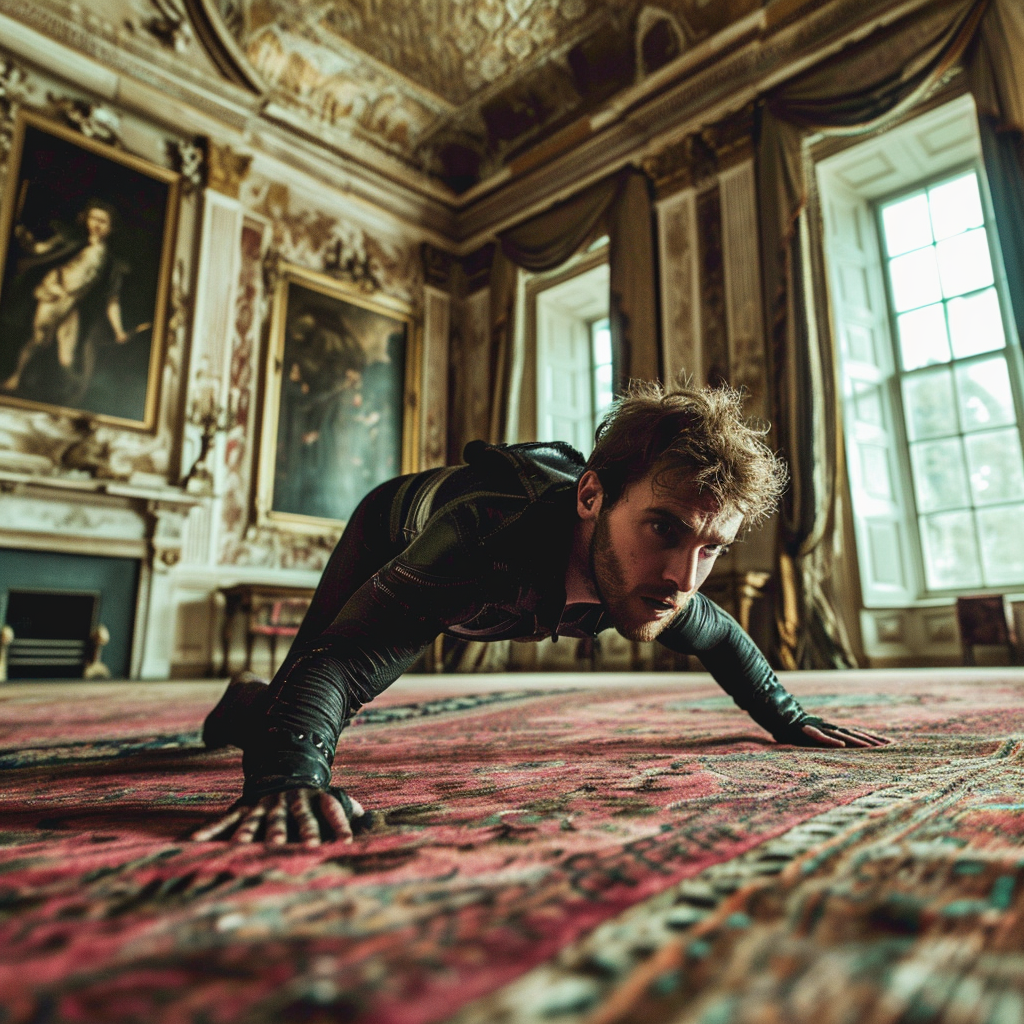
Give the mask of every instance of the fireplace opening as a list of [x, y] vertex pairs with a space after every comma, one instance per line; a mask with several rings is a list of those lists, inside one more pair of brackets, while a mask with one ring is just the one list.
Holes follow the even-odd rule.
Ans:
[[133, 558], [0, 548], [0, 678], [18, 679], [127, 678], [131, 671], [132, 643], [140, 577], [140, 562]]
[[14, 633], [7, 652], [7, 674], [9, 679], [54, 678], [82, 678], [93, 654], [93, 638], [96, 631], [99, 593], [91, 593], [12, 590], [8, 592], [6, 623]]

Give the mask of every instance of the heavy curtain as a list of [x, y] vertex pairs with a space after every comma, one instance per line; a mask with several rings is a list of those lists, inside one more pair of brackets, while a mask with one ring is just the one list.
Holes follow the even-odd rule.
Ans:
[[554, 269], [601, 235], [609, 235], [610, 293], [609, 300], [615, 379], [620, 392], [632, 377], [650, 379], [658, 377], [658, 335], [655, 286], [657, 276], [654, 253], [653, 216], [648, 181], [641, 172], [630, 166], [500, 235], [490, 274], [490, 346], [493, 358], [490, 385], [491, 402], [488, 435], [492, 442], [504, 441], [512, 367], [518, 267], [534, 273]]
[[756, 156], [764, 290], [770, 350], [772, 417], [777, 445], [789, 464], [792, 481], [781, 508], [777, 603], [777, 659], [784, 668], [845, 667], [855, 663], [842, 622], [835, 611], [834, 576], [838, 496], [843, 460], [835, 354], [826, 319], [817, 320], [809, 263], [807, 204], [811, 168], [802, 142], [809, 132], [857, 134], [877, 129], [902, 112], [937, 83], [963, 55], [988, 7], [986, 0], [944, 0], [877, 30], [871, 36], [773, 92], [759, 106]]
[[984, 160], [1019, 341], [1024, 342], [1024, 4], [1017, 0], [993, 0], [968, 53], [968, 69], [972, 91], [977, 105]]

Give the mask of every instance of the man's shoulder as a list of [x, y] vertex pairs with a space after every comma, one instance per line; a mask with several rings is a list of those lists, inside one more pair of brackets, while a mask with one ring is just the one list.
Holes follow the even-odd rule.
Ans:
[[585, 469], [585, 461], [581, 453], [568, 444], [562, 441], [492, 445], [482, 441], [474, 441], [465, 446], [463, 457], [466, 464], [477, 469], [483, 473], [517, 481], [524, 495], [532, 500], [541, 497], [552, 489], [563, 489], [568, 485], [575, 486]]
[[[583, 470], [583, 459], [579, 453], [562, 443], [495, 446], [476, 441], [465, 448], [466, 465], [437, 472], [437, 476], [412, 484], [430, 503], [430, 513], [404, 555], [413, 561], [454, 567], [486, 555], [486, 560], [502, 559], [502, 552], [518, 561], [525, 546], [540, 552], [548, 543], [557, 543], [575, 512], [574, 496], [577, 481]], [[418, 502], [414, 494], [404, 504], [413, 512]]]

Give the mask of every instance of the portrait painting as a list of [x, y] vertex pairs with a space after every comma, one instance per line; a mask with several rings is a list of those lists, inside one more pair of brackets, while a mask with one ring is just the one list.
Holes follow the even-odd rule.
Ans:
[[414, 452], [415, 401], [410, 399], [416, 388], [415, 334], [408, 310], [396, 303], [370, 299], [357, 290], [324, 275], [293, 267], [284, 270], [277, 286], [270, 340], [257, 502], [259, 517], [287, 526], [313, 530], [346, 522], [361, 499], [375, 486], [411, 469]]
[[35, 115], [21, 112], [17, 118], [0, 226], [0, 402], [26, 407], [87, 413], [99, 420], [141, 429], [155, 426], [167, 299], [175, 231], [179, 186], [177, 173], [81, 135]]

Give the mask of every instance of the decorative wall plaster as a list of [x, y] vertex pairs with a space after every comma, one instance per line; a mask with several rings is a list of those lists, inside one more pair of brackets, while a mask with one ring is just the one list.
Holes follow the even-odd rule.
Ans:
[[421, 469], [445, 465], [447, 452], [447, 419], [450, 313], [451, 300], [448, 293], [427, 285], [424, 290], [424, 377], [422, 387], [422, 438]]
[[282, 261], [321, 270], [371, 291], [382, 291], [416, 305], [421, 295], [422, 272], [417, 247], [371, 235], [361, 225], [303, 204], [285, 183], [249, 179], [242, 190], [241, 198], [245, 206], [271, 223], [271, 237], [266, 259], [267, 267], [264, 282], [265, 294], [271, 295], [277, 264]]
[[766, 392], [764, 335], [761, 293], [759, 240], [753, 162], [748, 160], [725, 171], [720, 176], [722, 219], [722, 245], [725, 276], [726, 316], [728, 325], [730, 370], [732, 383], [747, 390], [748, 398], [745, 407], [747, 415], [764, 417]]
[[341, 532], [310, 536], [281, 531], [251, 527], [249, 502], [254, 458], [255, 401], [260, 328], [269, 310], [263, 300], [264, 232], [262, 223], [247, 218], [241, 232], [241, 254], [231, 344], [229, 390], [236, 404], [232, 425], [228, 428], [223, 453], [223, 490], [219, 539], [219, 563], [226, 565], [260, 567], [271, 569], [309, 569], [321, 572]]
[[231, 394], [238, 396], [234, 423], [227, 432], [223, 468], [224, 490], [222, 499], [219, 561], [226, 564], [246, 563], [249, 556], [245, 535], [249, 520], [249, 501], [254, 453], [252, 441], [254, 434], [254, 401], [256, 386], [256, 365], [261, 317], [263, 227], [251, 221], [243, 223], [240, 245], [241, 253], [233, 323], [229, 386]]
[[722, 229], [719, 190], [716, 184], [698, 193], [696, 205], [697, 232], [700, 264], [700, 307], [704, 381], [712, 386], [731, 381], [725, 305], [725, 284], [722, 251]]
[[92, 537], [97, 539], [144, 540], [146, 533], [146, 523], [138, 513], [126, 508], [104, 507], [63, 500], [15, 494], [0, 494], [0, 519], [3, 523], [3, 531], [10, 531], [53, 534], [57, 537], [70, 535]]
[[671, 380], [681, 373], [691, 376], [696, 384], [705, 380], [701, 352], [700, 307], [695, 189], [687, 189], [659, 202], [657, 206], [660, 279], [662, 306], [663, 366], [666, 380]]

